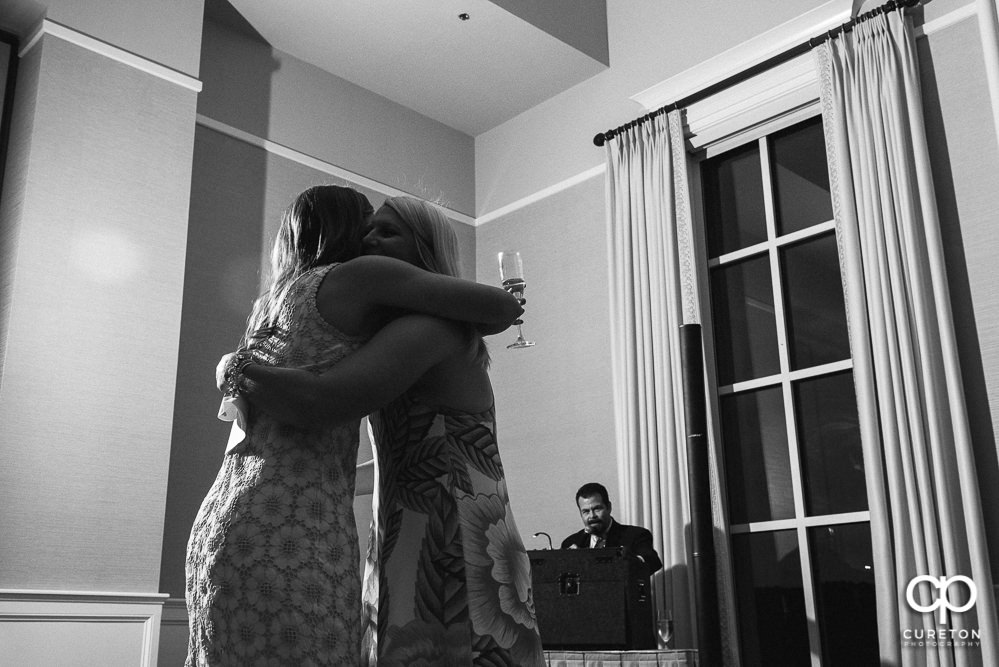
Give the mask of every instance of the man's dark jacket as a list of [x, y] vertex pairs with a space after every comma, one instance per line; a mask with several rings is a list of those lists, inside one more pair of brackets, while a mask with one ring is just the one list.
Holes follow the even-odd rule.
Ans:
[[[624, 554], [640, 556], [645, 562], [651, 574], [662, 568], [662, 563], [653, 545], [653, 537], [650, 531], [642, 527], [625, 525], [614, 520], [606, 536], [606, 548], [613, 548], [624, 547]], [[591, 535], [583, 529], [564, 539], [561, 545], [561, 549], [574, 548], [589, 548]]]

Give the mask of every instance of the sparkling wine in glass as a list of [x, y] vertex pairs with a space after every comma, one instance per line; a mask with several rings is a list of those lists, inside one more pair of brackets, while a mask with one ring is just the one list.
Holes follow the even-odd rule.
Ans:
[[[503, 288], [510, 292], [519, 299], [522, 299], [526, 286], [523, 270], [523, 265], [520, 253], [516, 251], [502, 252], [498, 254], [501, 282]], [[518, 319], [515, 323], [517, 327], [517, 339], [506, 348], [524, 348], [534, 346], [535, 342], [524, 339], [522, 331], [522, 320]]]

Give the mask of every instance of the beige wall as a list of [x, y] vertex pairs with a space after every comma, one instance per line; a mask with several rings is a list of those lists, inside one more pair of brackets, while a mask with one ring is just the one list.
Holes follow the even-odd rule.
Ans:
[[[999, 555], [999, 466], [997, 462], [995, 433], [999, 410], [999, 287], [995, 278], [995, 264], [999, 249], [999, 240], [995, 232], [996, 213], [999, 209], [999, 190], [995, 187], [999, 166], [999, 151], [993, 125], [977, 19], [970, 18], [918, 41], [928, 135], [933, 156], [933, 174], [938, 200], [956, 329], [990, 547], [993, 555]], [[999, 576], [999, 558], [994, 557], [994, 577]]]
[[[608, 1], [607, 6], [610, 68], [491, 130], [475, 138], [476, 181], [476, 216], [481, 216], [603, 164], [605, 152], [592, 144], [593, 135], [628, 122], [646, 112], [630, 97], [681, 72], [700, 65], [752, 37], [779, 26], [808, 11], [827, 4], [827, 0], [755, 0], [751, 2], [663, 2], [659, 0]], [[838, 4], [848, 9], [850, 3], [837, 0]]]
[[[161, 546], [177, 361], [196, 103], [197, 81], [63, 25], [49, 23], [21, 60], [0, 218], [3, 270], [0, 291], [3, 342], [0, 387], [0, 638], [4, 661], [25, 665], [91, 662], [132, 666], [155, 659], [163, 597], [159, 592]], [[176, 3], [173, 17], [191, 33], [183, 11], [191, 4]], [[177, 43], [199, 39], [199, 29]], [[165, 19], [157, 29], [178, 27]]]
[[18, 95], [15, 146], [9, 165], [11, 206], [4, 206], [5, 224], [19, 232], [5, 254], [12, 262], [3, 297], [8, 315], [0, 397], [0, 448], [4, 462], [0, 470], [0, 588], [157, 592], [162, 517], [181, 301], [195, 93], [48, 35], [23, 60], [25, 75]]
[[582, 526], [573, 500], [576, 489], [585, 482], [601, 480], [616, 497], [617, 473], [613, 418], [609, 337], [610, 333], [603, 179], [600, 175], [476, 228], [477, 280], [488, 283], [498, 282], [497, 253], [504, 250], [520, 250], [528, 283], [524, 334], [537, 342], [536, 348], [507, 350], [504, 346], [516, 337], [512, 330], [488, 339], [492, 358], [491, 375], [495, 389], [499, 441], [512, 503], [520, 530], [528, 547], [542, 548], [547, 542], [530, 537], [537, 531], [548, 532], [556, 543]]
[[205, 87], [199, 99], [199, 113], [216, 120], [231, 125], [400, 191], [443, 203], [459, 213], [474, 215], [474, 140], [470, 137], [248, 37], [208, 21], [205, 27], [202, 78]]

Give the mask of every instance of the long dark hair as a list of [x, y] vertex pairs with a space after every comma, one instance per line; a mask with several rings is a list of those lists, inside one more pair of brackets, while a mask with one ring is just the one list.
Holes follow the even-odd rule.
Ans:
[[283, 298], [289, 286], [300, 276], [313, 268], [352, 259], [360, 255], [363, 226], [373, 213], [373, 208], [366, 197], [352, 188], [333, 185], [317, 185], [309, 188], [299, 194], [284, 212], [271, 253], [271, 281], [269, 287], [258, 297], [249, 316], [241, 347], [246, 347], [255, 339], [255, 333], [274, 324]]

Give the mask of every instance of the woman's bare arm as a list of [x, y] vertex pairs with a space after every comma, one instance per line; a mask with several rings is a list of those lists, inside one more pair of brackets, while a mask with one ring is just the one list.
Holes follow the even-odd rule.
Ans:
[[241, 392], [254, 407], [270, 414], [280, 421], [304, 427], [326, 423], [351, 421], [362, 417], [384, 406], [407, 390], [429, 370], [448, 356], [462, 349], [466, 342], [460, 330], [455, 324], [427, 315], [414, 314], [400, 317], [386, 324], [369, 342], [321, 375], [298, 369], [273, 367], [250, 363], [244, 370], [245, 379]]
[[522, 303], [515, 297], [501, 288], [430, 272], [399, 260], [380, 256], [364, 256], [348, 261], [337, 269], [353, 288], [353, 297], [379, 306], [429, 314], [449, 319], [478, 324], [482, 333], [497, 333], [506, 329], [523, 313]]
[[[332, 292], [320, 291], [325, 298], [319, 309], [342, 308], [346, 300], [355, 303], [364, 303], [401, 312], [419, 312], [454, 320], [474, 323], [481, 336], [501, 333], [515, 323], [523, 312], [522, 301], [500, 288], [430, 272], [389, 257], [369, 256], [354, 259], [337, 268], [338, 278]], [[224, 372], [232, 356], [231, 352], [222, 357], [216, 369], [216, 382], [221, 391], [224, 387]]]

